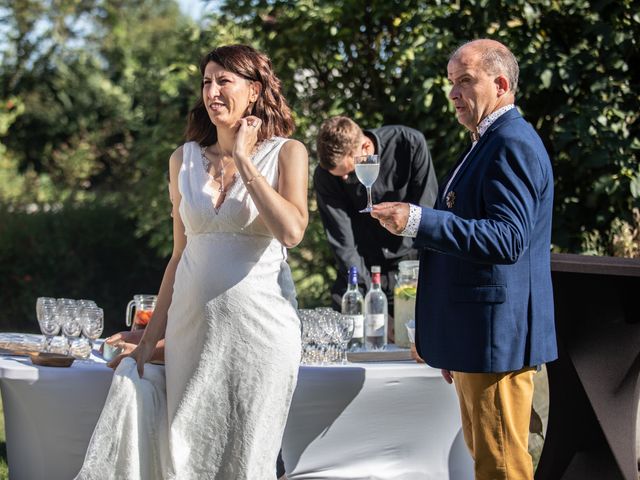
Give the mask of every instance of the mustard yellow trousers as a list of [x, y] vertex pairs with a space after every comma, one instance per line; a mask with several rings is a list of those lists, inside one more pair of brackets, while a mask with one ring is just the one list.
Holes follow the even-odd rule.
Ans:
[[533, 379], [536, 368], [532, 367], [513, 372], [495, 373], [473, 373], [451, 372], [459, 400], [465, 441], [474, 461], [475, 476], [476, 480], [533, 480], [533, 470], [532, 459], [528, 451], [528, 440], [530, 419], [534, 388]]

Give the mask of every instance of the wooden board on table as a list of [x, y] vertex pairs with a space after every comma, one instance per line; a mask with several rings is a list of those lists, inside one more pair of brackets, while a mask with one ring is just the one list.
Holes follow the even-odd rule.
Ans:
[[42, 366], [55, 367], [70, 367], [75, 359], [73, 356], [63, 355], [54, 353], [44, 352], [37, 352], [29, 355], [33, 364]]
[[38, 353], [37, 350], [30, 350], [23, 347], [0, 347], [0, 355], [15, 356], [28, 356], [31, 354]]

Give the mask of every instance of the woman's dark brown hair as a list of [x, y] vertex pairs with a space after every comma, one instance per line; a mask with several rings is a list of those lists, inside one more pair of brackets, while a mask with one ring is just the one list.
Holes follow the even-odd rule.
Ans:
[[[255, 103], [252, 114], [261, 119], [262, 123], [258, 136], [258, 142], [276, 136], [289, 137], [295, 129], [291, 111], [281, 91], [281, 83], [273, 71], [270, 59], [264, 54], [247, 45], [229, 45], [219, 47], [208, 53], [200, 62], [200, 71], [203, 76], [206, 67], [209, 62], [215, 62], [223, 68], [244, 78], [251, 81], [258, 81], [261, 85], [261, 90], [258, 98]], [[217, 133], [216, 128], [209, 118], [201, 93], [201, 97], [189, 113], [185, 137], [186, 141], [195, 141], [202, 146], [214, 144], [217, 140]]]

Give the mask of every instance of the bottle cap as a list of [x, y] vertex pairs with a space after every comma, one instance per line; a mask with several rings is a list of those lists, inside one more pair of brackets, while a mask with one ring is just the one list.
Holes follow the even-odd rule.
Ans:
[[381, 267], [376, 265], [375, 265], [371, 267], [371, 273], [381, 273]]
[[358, 281], [358, 274], [357, 267], [352, 265], [349, 269], [348, 279], [348, 283], [352, 285], [357, 285]]

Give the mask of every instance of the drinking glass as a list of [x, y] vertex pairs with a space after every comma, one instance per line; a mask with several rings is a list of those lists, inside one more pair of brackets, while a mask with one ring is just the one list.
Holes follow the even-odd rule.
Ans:
[[344, 365], [348, 363], [347, 354], [347, 346], [353, 335], [354, 331], [354, 320], [352, 316], [339, 314], [336, 321], [337, 337], [339, 343], [341, 356], [341, 363]]
[[42, 305], [40, 309], [39, 308], [38, 320], [41, 331], [45, 337], [45, 344], [43, 350], [45, 352], [49, 352], [53, 338], [60, 332], [61, 326], [61, 316], [59, 315], [57, 307], [53, 304], [49, 305]]
[[67, 341], [67, 352], [70, 353], [72, 343], [76, 337], [79, 337], [82, 331], [79, 315], [79, 308], [74, 305], [68, 305], [59, 310], [60, 312], [62, 332]]
[[77, 337], [71, 337], [69, 347], [68, 354], [78, 359], [86, 360], [90, 357], [92, 348], [91, 344], [91, 340], [82, 336]]
[[310, 364], [314, 363], [316, 350], [315, 347], [315, 334], [314, 330], [315, 324], [315, 312], [311, 309], [298, 309], [297, 312], [302, 324], [301, 338], [302, 344], [302, 353], [301, 364]]
[[76, 307], [77, 305], [76, 300], [67, 298], [58, 298], [56, 301], [57, 307], [61, 313], [63, 309], [67, 307]]
[[98, 307], [86, 307], [83, 308], [80, 316], [82, 332], [85, 337], [90, 340], [90, 344], [93, 348], [93, 342], [101, 336], [104, 326], [104, 312], [102, 308]]
[[97, 307], [97, 303], [93, 300], [85, 299], [80, 299], [76, 301], [77, 305], [82, 308], [89, 307]]
[[318, 317], [318, 324], [321, 330], [323, 338], [323, 351], [322, 364], [335, 363], [340, 355], [337, 321], [341, 314], [329, 307], [317, 307], [315, 311]]
[[362, 155], [362, 156], [354, 156], [355, 170], [356, 175], [360, 182], [366, 187], [367, 195], [367, 207], [359, 211], [361, 213], [368, 213], [372, 211], [372, 204], [371, 187], [378, 177], [379, 171], [379, 155]]
[[55, 308], [57, 304], [56, 299], [51, 297], [38, 297], [36, 303], [36, 316], [39, 323], [40, 323], [42, 316], [42, 311], [45, 306]]

